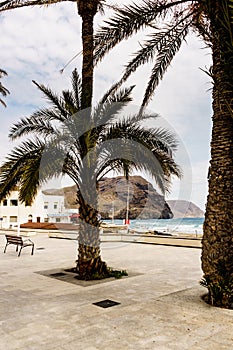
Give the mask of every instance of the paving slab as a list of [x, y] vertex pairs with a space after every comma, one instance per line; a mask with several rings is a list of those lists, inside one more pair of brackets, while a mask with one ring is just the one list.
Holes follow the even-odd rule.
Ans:
[[[13, 246], [9, 246], [4, 255], [5, 236], [0, 234], [0, 279], [1, 283], [0, 296], [0, 320], [1, 350], [86, 350], [171, 349], [183, 350], [188, 349], [215, 349], [233, 349], [233, 310], [227, 310], [211, 307], [203, 302], [201, 296], [207, 291], [198, 284], [202, 275], [200, 264], [201, 249], [135, 243], [107, 242], [102, 244], [102, 256], [109, 266], [118, 269], [126, 269], [130, 276], [119, 280], [107, 280], [85, 286], [49, 277], [38, 273], [42, 271], [65, 269], [74, 266], [77, 252], [77, 241], [50, 238], [45, 234], [37, 234], [31, 238], [35, 244], [35, 254], [31, 257], [29, 248], [24, 248], [19, 258]], [[116, 301], [121, 304], [106, 308], [101, 308], [92, 304], [105, 299]]]

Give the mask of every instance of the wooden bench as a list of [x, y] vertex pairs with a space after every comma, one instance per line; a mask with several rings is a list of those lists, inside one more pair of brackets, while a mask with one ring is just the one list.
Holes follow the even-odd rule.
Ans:
[[5, 254], [7, 246], [11, 244], [16, 245], [16, 253], [18, 250], [19, 245], [20, 247], [20, 251], [19, 249], [18, 257], [20, 256], [22, 248], [29, 246], [33, 246], [32, 247], [31, 255], [33, 255], [34, 249], [34, 244], [30, 239], [24, 240], [23, 239], [21, 236], [11, 235], [6, 234], [5, 236], [7, 241], [4, 251]]

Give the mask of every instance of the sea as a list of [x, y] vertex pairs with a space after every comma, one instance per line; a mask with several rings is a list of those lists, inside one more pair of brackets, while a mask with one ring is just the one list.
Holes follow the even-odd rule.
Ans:
[[[129, 228], [138, 232], [153, 231], [155, 230], [161, 232], [167, 233], [178, 234], [183, 233], [201, 235], [203, 234], [203, 226], [204, 218], [202, 217], [200, 218], [186, 218], [164, 219], [142, 219], [130, 220]], [[123, 220], [114, 220], [114, 223], [118, 225], [123, 224]], [[109, 223], [113, 223], [113, 221], [109, 220], [104, 220], [104, 222]]]

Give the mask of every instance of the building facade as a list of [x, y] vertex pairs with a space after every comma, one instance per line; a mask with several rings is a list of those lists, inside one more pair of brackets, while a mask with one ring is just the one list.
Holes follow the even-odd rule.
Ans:
[[64, 196], [60, 195], [45, 195], [40, 191], [31, 206], [27, 206], [19, 202], [18, 195], [18, 191], [12, 191], [11, 194], [0, 202], [0, 228], [4, 229], [13, 228], [17, 228], [19, 224], [30, 222], [28, 221], [35, 222], [66, 223], [72, 223], [72, 217], [77, 213], [77, 209], [66, 209], [64, 205]]

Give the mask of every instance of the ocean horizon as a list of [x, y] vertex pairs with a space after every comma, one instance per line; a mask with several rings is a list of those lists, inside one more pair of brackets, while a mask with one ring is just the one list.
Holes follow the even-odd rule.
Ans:
[[[142, 231], [151, 230], [151, 231], [155, 230], [160, 232], [181, 233], [185, 233], [196, 234], [200, 235], [203, 234], [203, 228], [204, 216], [199, 218], [184, 218], [162, 219], [140, 219], [138, 218], [134, 220], [130, 220], [129, 229], [132, 229]], [[113, 223], [118, 225], [123, 224], [123, 220], [118, 219], [114, 219], [114, 221], [110, 220], [103, 220], [103, 222], [109, 223]]]

